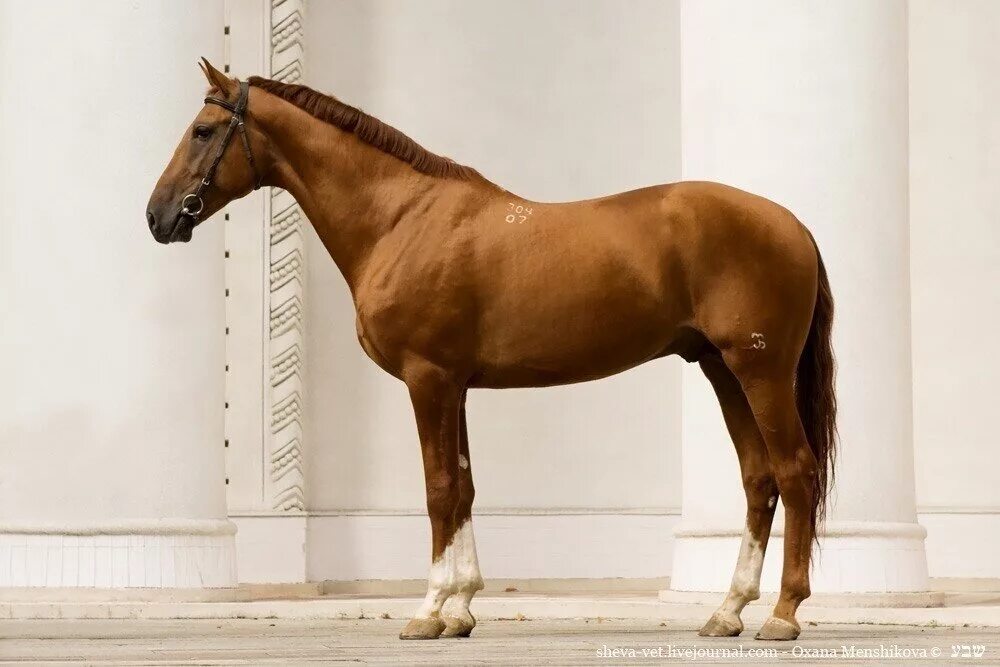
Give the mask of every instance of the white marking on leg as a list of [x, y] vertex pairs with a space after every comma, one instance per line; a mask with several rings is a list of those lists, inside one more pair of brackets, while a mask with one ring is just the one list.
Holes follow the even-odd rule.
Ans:
[[777, 496], [772, 496], [768, 499], [768, 503], [767, 505], [769, 509], [774, 508], [777, 500]]
[[479, 567], [471, 518], [465, 521], [455, 533], [441, 556], [432, 563], [428, 583], [428, 589], [423, 603], [416, 615], [417, 619], [440, 615], [442, 606], [451, 595], [460, 594], [459, 607], [466, 611], [473, 595], [484, 587]]
[[464, 469], [468, 469], [469, 465], [468, 459], [464, 455], [460, 454], [459, 455], [458, 461], [460, 468]]
[[745, 527], [743, 535], [737, 564], [734, 573], [729, 593], [717, 613], [727, 616], [738, 616], [745, 606], [750, 602], [759, 598], [759, 586], [764, 556], [764, 550], [760, 542], [751, 534], [749, 527]]
[[465, 591], [460, 591], [453, 594], [446, 601], [442, 611], [443, 615], [464, 619], [472, 620], [469, 608], [472, 599], [476, 591], [470, 590]]

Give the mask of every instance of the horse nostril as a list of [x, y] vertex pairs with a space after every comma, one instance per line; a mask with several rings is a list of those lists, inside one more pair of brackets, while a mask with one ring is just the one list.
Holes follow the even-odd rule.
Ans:
[[152, 212], [147, 210], [146, 217], [148, 222], [149, 230], [153, 230], [155, 226], [155, 218]]

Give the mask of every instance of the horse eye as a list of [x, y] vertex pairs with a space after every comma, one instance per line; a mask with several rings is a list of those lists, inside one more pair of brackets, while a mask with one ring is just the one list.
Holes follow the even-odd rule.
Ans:
[[199, 125], [194, 128], [194, 137], [201, 139], [207, 139], [212, 133], [212, 128], [204, 125]]

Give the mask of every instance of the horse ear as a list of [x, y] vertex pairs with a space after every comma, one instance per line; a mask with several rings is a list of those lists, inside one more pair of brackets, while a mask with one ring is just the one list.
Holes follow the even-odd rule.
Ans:
[[218, 89], [227, 96], [235, 91], [237, 86], [235, 81], [214, 67], [204, 56], [199, 64], [209, 84]]

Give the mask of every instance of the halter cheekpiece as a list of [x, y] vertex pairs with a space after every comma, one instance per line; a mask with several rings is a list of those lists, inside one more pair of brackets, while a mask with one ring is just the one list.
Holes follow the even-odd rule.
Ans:
[[202, 197], [203, 192], [210, 186], [221, 161], [236, 129], [239, 129], [244, 151], [255, 177], [254, 190], [259, 189], [261, 182], [261, 177], [257, 170], [245, 127], [245, 112], [248, 104], [249, 88], [249, 83], [245, 81], [238, 81], [239, 87], [239, 96], [235, 104], [219, 98], [209, 96], [204, 99], [205, 104], [214, 104], [232, 112], [233, 116], [212, 163], [207, 172], [200, 182], [195, 192], [185, 195], [182, 201], [182, 208], [181, 213], [188, 216], [197, 222], [204, 208]]

